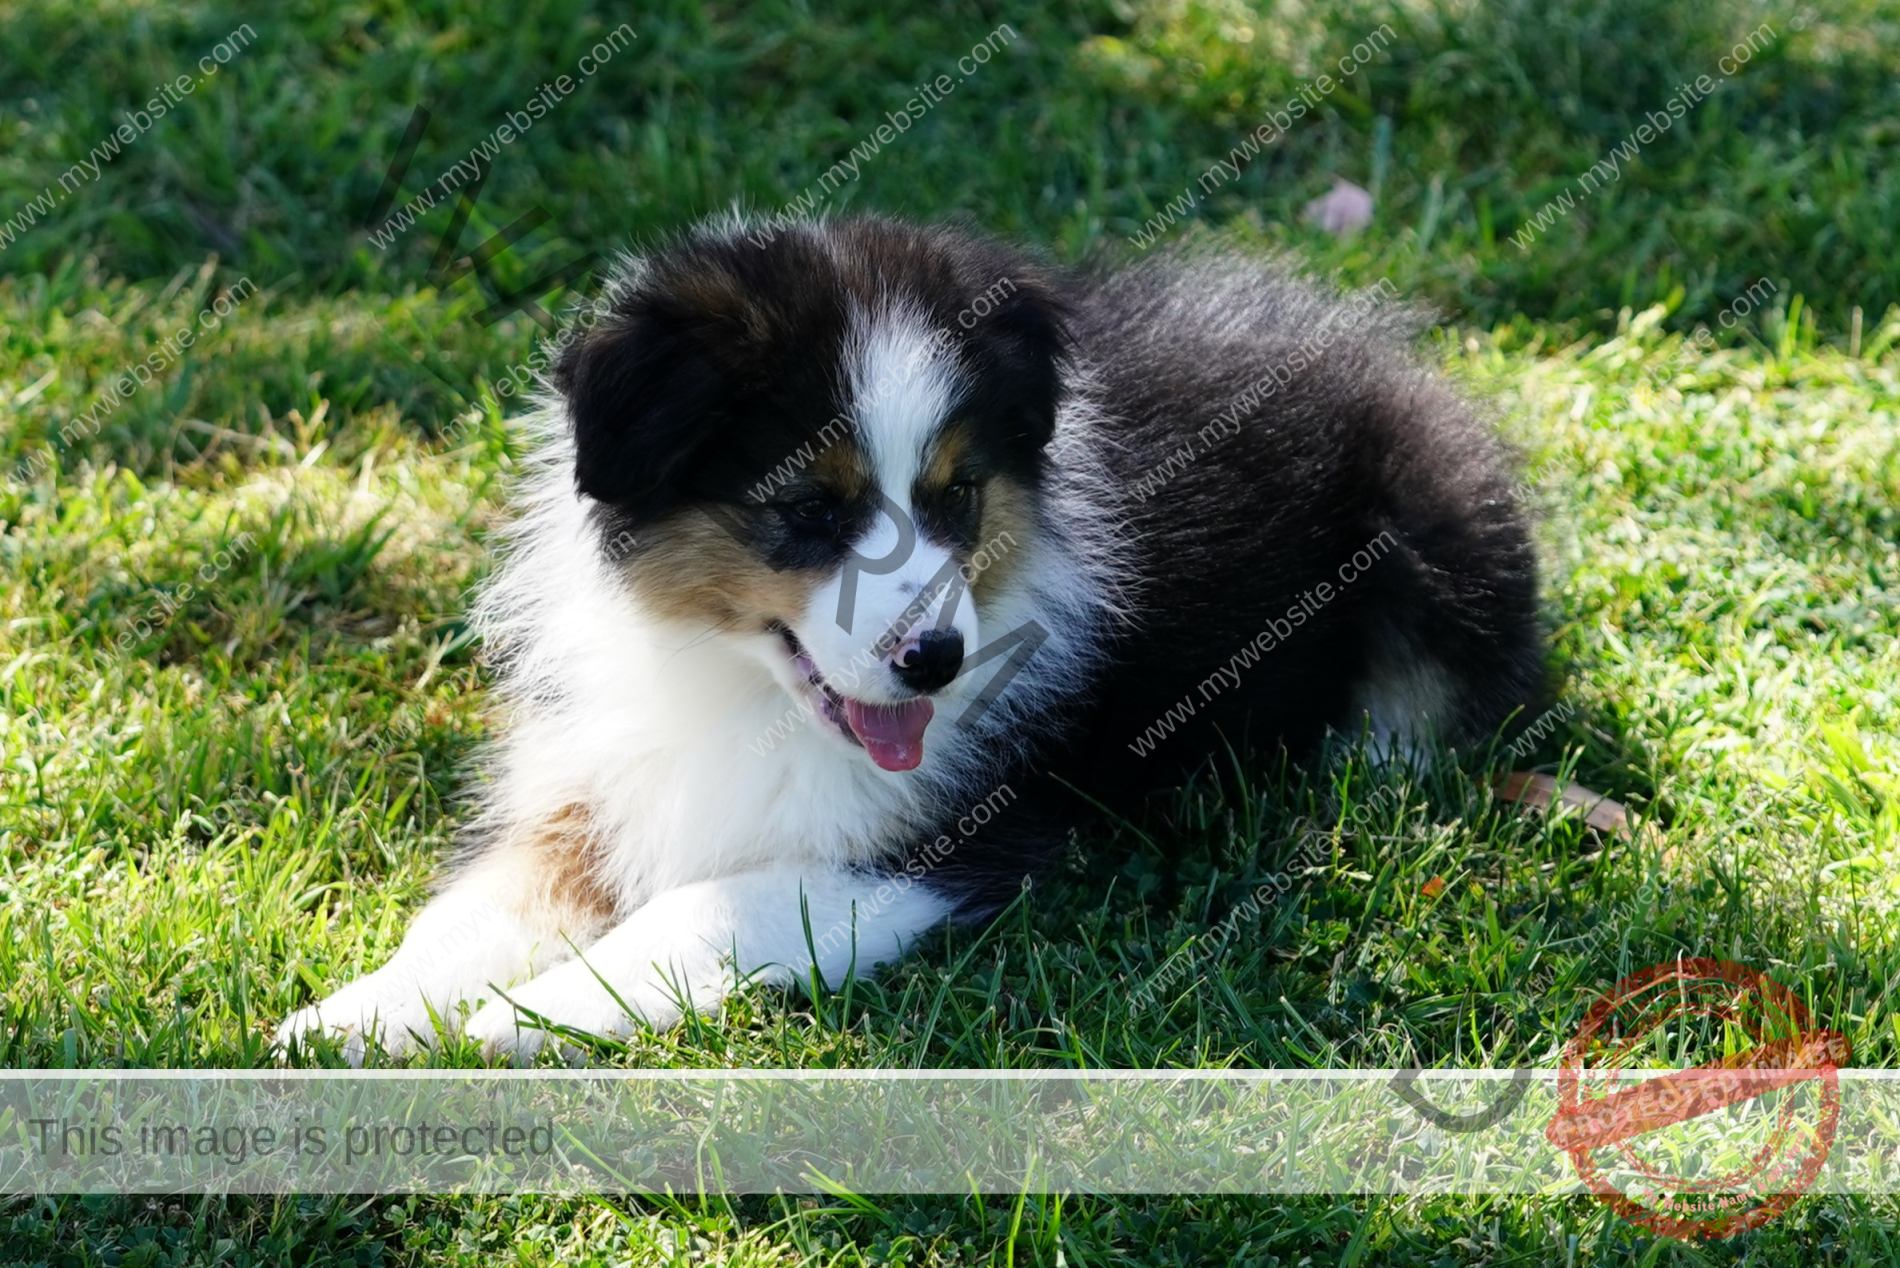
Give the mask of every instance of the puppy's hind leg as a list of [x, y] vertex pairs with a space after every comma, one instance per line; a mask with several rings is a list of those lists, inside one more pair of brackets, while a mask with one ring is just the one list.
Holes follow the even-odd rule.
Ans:
[[508, 828], [499, 830], [422, 910], [389, 963], [286, 1019], [276, 1034], [281, 1047], [320, 1030], [339, 1039], [351, 1064], [362, 1064], [371, 1036], [392, 1056], [434, 1041], [436, 1016], [454, 1027], [463, 1001], [477, 1006], [500, 988], [532, 977], [565, 960], [603, 928], [613, 912], [610, 900], [591, 874], [592, 847], [583, 810], [568, 806], [532, 828]]
[[1473, 540], [1444, 540], [1452, 534], [1381, 535], [1397, 543], [1366, 578], [1363, 675], [1355, 686], [1348, 729], [1356, 734], [1362, 719], [1369, 729], [1374, 759], [1423, 769], [1444, 746], [1481, 742], [1514, 714], [1536, 709], [1545, 696], [1544, 633], [1536, 605], [1535, 569], [1527, 540], [1506, 525], [1483, 534], [1465, 525]]
[[1454, 737], [1462, 709], [1455, 680], [1436, 659], [1393, 631], [1375, 631], [1366, 673], [1355, 691], [1352, 721], [1363, 718], [1373, 760], [1379, 763], [1398, 763], [1419, 770], [1430, 760], [1436, 744]]

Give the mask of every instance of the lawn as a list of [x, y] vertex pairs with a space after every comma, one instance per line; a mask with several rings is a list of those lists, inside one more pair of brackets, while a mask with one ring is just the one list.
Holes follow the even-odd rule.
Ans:
[[[1380, 776], [1355, 757], [1316, 773], [1259, 757], [1075, 842], [1064, 864], [985, 930], [943, 933], [874, 981], [735, 996], [718, 1016], [590, 1052], [602, 1064], [691, 1067], [1547, 1066], [1594, 997], [1626, 972], [1681, 955], [1720, 955], [1770, 970], [1853, 1042], [1855, 1065], [1900, 1067], [1900, 252], [1900, 5], [1864, 0], [1811, 8], [1635, 1], [871, 6], [660, 4], [639, 12], [555, 0], [504, 16], [467, 1], [236, 6], [0, 2], [0, 1066], [267, 1066], [276, 1021], [390, 954], [453, 835], [485, 713], [485, 671], [460, 619], [521, 449], [497, 386], [542, 333], [529, 311], [483, 312], [587, 252], [628, 248], [735, 203], [768, 213], [799, 203], [857, 146], [859, 175], [824, 191], [826, 207], [963, 219], [1076, 261], [1141, 255], [1141, 241], [1221, 234], [1352, 286], [1389, 279], [1442, 314], [1426, 347], [1520, 445], [1546, 560], [1563, 707], [1509, 765], [1560, 774], [1621, 800], [1652, 829], [1605, 840], [1570, 815], [1522, 816], [1486, 789], [1503, 751]], [[1654, 1238], [1589, 1199], [1029, 1197], [1024, 1200], [14, 1199], [0, 1201], [0, 1264], [926, 1263], [1347, 1264], [1892, 1263], [1900, 1213], [1889, 1199], [1812, 1196], [1763, 1231], [1705, 1248]], [[400, 208], [625, 22], [637, 34], [497, 155], [456, 246], [461, 254], [540, 207], [547, 219], [473, 275], [436, 269], [452, 199], [381, 249], [367, 231], [417, 105], [430, 112], [393, 208]], [[867, 154], [866, 134], [987, 39], [994, 53], [901, 136]], [[1337, 240], [1300, 216], [1340, 176], [1374, 192], [1374, 223]], [[1699, 75], [1717, 85], [1606, 179], [1579, 180]], [[1221, 937], [1230, 912], [1318, 832], [1327, 847], [1278, 903]], [[1202, 178], [1293, 99], [1319, 102], [1227, 178]], [[199, 82], [143, 130], [130, 113], [180, 75]], [[1370, 58], [1324, 93], [1315, 79], [1384, 29]]]

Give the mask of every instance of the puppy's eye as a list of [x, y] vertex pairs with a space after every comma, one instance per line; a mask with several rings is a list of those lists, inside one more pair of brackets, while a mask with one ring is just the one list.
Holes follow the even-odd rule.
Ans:
[[831, 517], [834, 509], [830, 500], [822, 497], [808, 497], [789, 504], [788, 509], [798, 521], [811, 525], [821, 525]]
[[976, 490], [975, 482], [962, 481], [946, 486], [944, 496], [951, 506], [961, 508], [966, 506], [975, 498]]

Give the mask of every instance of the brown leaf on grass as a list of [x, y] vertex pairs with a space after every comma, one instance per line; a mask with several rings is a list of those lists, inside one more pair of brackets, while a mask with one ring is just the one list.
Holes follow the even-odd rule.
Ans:
[[1549, 775], [1519, 771], [1499, 776], [1492, 784], [1499, 797], [1528, 809], [1545, 809], [1556, 800], [1580, 810], [1587, 825], [1600, 831], [1612, 833], [1626, 840], [1632, 838], [1633, 832], [1630, 816], [1622, 804], [1573, 782], [1566, 784], [1560, 790], [1557, 780]]

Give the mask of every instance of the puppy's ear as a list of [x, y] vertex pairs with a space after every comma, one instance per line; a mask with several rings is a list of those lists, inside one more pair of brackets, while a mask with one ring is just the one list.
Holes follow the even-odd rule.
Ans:
[[703, 446], [719, 433], [729, 408], [731, 375], [721, 372], [707, 356], [695, 316], [647, 298], [616, 317], [614, 324], [577, 342], [562, 354], [554, 370], [554, 384], [565, 396], [576, 444], [576, 483], [580, 492], [643, 522], [655, 518], [670, 505], [675, 478]]
[[989, 416], [1007, 420], [1008, 432], [998, 440], [1040, 451], [1054, 435], [1056, 413], [1069, 357], [1068, 304], [1059, 290], [1036, 272], [1025, 270], [989, 286], [989, 294], [1005, 283], [1013, 289], [973, 325], [969, 339], [970, 353], [987, 372], [979, 381], [990, 385]]

